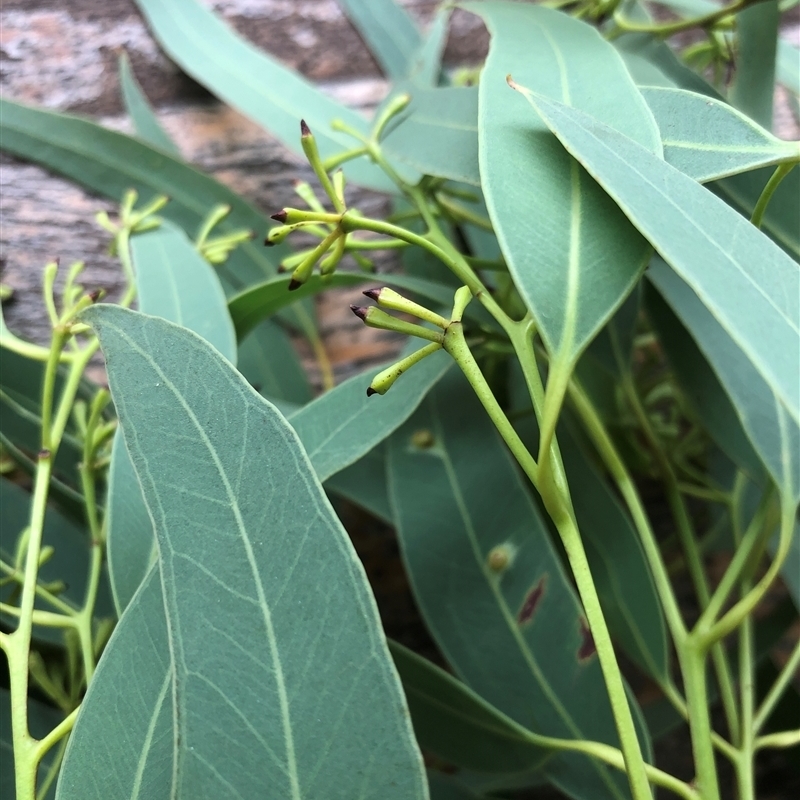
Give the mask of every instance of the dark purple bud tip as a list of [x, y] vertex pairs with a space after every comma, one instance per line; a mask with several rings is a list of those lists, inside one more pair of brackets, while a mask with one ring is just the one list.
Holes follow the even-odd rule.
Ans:
[[304, 119], [301, 119], [300, 124], [301, 136], [305, 137], [312, 136], [311, 131]]
[[366, 395], [369, 397], [375, 394], [378, 394], [377, 390], [369, 386], [366, 391]]
[[304, 283], [293, 278], [292, 278], [288, 285], [288, 291], [294, 291], [300, 288]]
[[269, 240], [268, 235], [264, 240], [264, 246], [268, 247], [272, 247], [275, 243]]
[[282, 210], [272, 215], [271, 214], [271, 219], [275, 220], [283, 224], [285, 223], [287, 218], [287, 214], [286, 210]]
[[90, 299], [93, 303], [97, 301], [104, 293], [104, 291], [98, 288], [93, 291], [88, 295]]
[[361, 319], [366, 320], [368, 309], [367, 307], [361, 307], [351, 304], [350, 307], [353, 313]]
[[377, 288], [372, 288], [362, 292], [362, 294], [373, 300], [377, 302], [381, 293], [382, 289], [381, 287], [375, 287]]
[[281, 263], [280, 263], [276, 271], [280, 274], [287, 272], [287, 268], [285, 264]]

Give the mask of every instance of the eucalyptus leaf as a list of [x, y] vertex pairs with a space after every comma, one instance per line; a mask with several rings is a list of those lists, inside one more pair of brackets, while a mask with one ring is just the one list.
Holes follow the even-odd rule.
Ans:
[[[289, 421], [301, 440], [320, 482], [324, 482], [336, 473], [351, 465], [386, 438], [410, 416], [428, 392], [452, 365], [452, 359], [443, 349], [426, 357], [405, 375], [401, 376], [386, 395], [369, 397], [366, 391], [375, 375], [389, 364], [361, 373], [322, 395], [289, 417]], [[419, 349], [416, 341], [408, 352]]]
[[459, 782], [456, 777], [432, 770], [428, 770], [428, 776], [430, 796], [431, 800], [489, 800], [485, 795], [474, 792], [468, 787]]
[[[680, 386], [690, 406], [720, 449], [741, 469], [757, 480], [763, 475], [764, 467], [750, 442], [734, 407], [717, 375], [685, 326], [651, 282], [647, 281], [644, 286], [648, 317], [658, 334], [659, 342], [665, 353]], [[678, 285], [662, 266], [657, 266], [653, 274], [657, 284], [659, 274], [668, 281], [665, 285]], [[673, 302], [679, 302], [680, 294], [673, 294]], [[683, 317], [687, 315], [689, 309], [684, 309]]]
[[664, 259], [696, 295], [740, 349], [750, 370], [770, 387], [791, 421], [800, 419], [800, 378], [798, 371], [800, 348], [800, 267], [751, 224], [707, 190], [624, 135], [584, 113], [540, 95], [522, 89], [565, 146], [613, 198]]
[[447, 40], [449, 23], [452, 9], [446, 6], [439, 6], [424, 39], [417, 49], [413, 57], [410, 75], [413, 82], [421, 86], [434, 87], [439, 84], [442, 66], [442, 58]]
[[481, 184], [478, 160], [478, 87], [457, 87], [419, 88], [411, 86], [410, 90], [411, 100], [400, 122], [392, 126], [382, 142], [382, 149], [393, 163], [399, 162], [408, 165], [423, 174], [449, 179], [477, 186]]
[[[302, 155], [299, 122], [304, 118], [313, 132], [323, 158], [354, 147], [356, 142], [345, 134], [331, 130], [331, 122], [338, 118], [362, 134], [368, 134], [368, 124], [359, 114], [337, 103], [295, 72], [258, 50], [197, 0], [137, 0], [137, 4], [153, 33], [170, 57], [185, 71], [214, 94], [265, 128], [296, 154]], [[355, 183], [381, 191], [395, 191], [394, 185], [378, 167], [361, 157], [348, 163], [348, 178]]]
[[452, 306], [453, 290], [446, 286], [424, 278], [394, 274], [351, 273], [338, 271], [329, 276], [313, 275], [298, 289], [288, 292], [291, 275], [280, 275], [250, 287], [229, 299], [229, 310], [239, 339], [245, 338], [256, 325], [296, 300], [313, 296], [327, 289], [353, 287], [369, 282], [379, 286], [388, 285], [416, 293], [443, 306]]
[[553, 755], [551, 751], [534, 743], [535, 736], [485, 701], [462, 683], [437, 666], [396, 642], [390, 641], [389, 646], [405, 690], [417, 739], [422, 747], [455, 766], [480, 772], [499, 772], [536, 771]]
[[[579, 604], [550, 542], [546, 528], [506, 448], [468, 384], [459, 373], [451, 373], [435, 387], [412, 418], [390, 438], [388, 475], [393, 514], [413, 591], [431, 633], [458, 677], [481, 697], [526, 729], [555, 736], [617, 743], [616, 733], [598, 662], [586, 635]], [[559, 754], [546, 764], [546, 774], [572, 796], [594, 800], [629, 797], [624, 777], [589, 759], [573, 754]], [[489, 556], [497, 553], [493, 569]]]
[[[135, 273], [140, 311], [180, 324], [201, 336], [232, 363], [236, 363], [236, 338], [221, 284], [211, 265], [200, 255], [181, 229], [164, 220], [160, 228], [132, 237], [130, 247]], [[107, 505], [107, 557], [116, 606], [119, 614], [126, 607], [156, 557], [152, 524], [142, 497], [139, 483], [123, 442], [118, 435], [112, 448]]]
[[388, 494], [386, 471], [386, 445], [381, 443], [351, 465], [331, 476], [325, 483], [325, 490], [359, 506], [387, 524], [392, 523]]
[[761, 167], [800, 160], [800, 143], [783, 141], [774, 136], [747, 117], [722, 101], [676, 88], [660, 88], [644, 87], [641, 91], [660, 128], [665, 161], [701, 183], [716, 180], [734, 174]]
[[735, 76], [729, 95], [731, 102], [750, 117], [768, 129], [772, 128], [777, 41], [779, 36], [780, 16], [777, 0], [764, 0], [741, 10], [736, 16], [736, 35], [737, 55]]
[[[751, 360], [720, 322], [681, 278], [664, 263], [656, 259], [648, 272], [648, 277], [690, 333], [712, 368], [734, 406], [736, 413], [747, 436], [780, 490], [797, 501], [800, 497], [800, 428], [781, 398], [759, 372]], [[720, 413], [719, 408], [707, 406], [704, 416]], [[796, 363], [800, 363], [800, 351], [795, 351]], [[716, 432], [712, 424], [709, 430]]]
[[414, 57], [422, 42], [419, 32], [414, 22], [402, 6], [392, 0], [338, 0], [349, 18], [366, 42], [387, 78], [394, 80], [406, 77], [413, 67]]
[[259, 397], [225, 359], [195, 334], [160, 319], [119, 308], [98, 306], [83, 314], [97, 333], [107, 359], [110, 385], [125, 437], [156, 531], [174, 683], [174, 790], [184, 797], [255, 797], [268, 785], [278, 796], [350, 798], [366, 790], [385, 798], [427, 797], [421, 758], [414, 741], [397, 675], [391, 662], [364, 571], [323, 492], [296, 435], [274, 408]]
[[467, 3], [465, 7], [483, 18], [492, 36], [490, 52], [480, 80], [479, 127], [480, 170], [489, 213], [514, 282], [538, 323], [538, 330], [552, 355], [567, 369], [632, 288], [648, 261], [651, 249], [604, 193], [549, 134], [545, 123], [506, 88], [509, 73], [515, 81], [590, 112], [619, 129], [656, 154], [662, 153], [656, 124], [616, 50], [592, 27], [557, 11], [539, 6], [508, 2]]
[[161, 126], [154, 112], [135, 77], [127, 53], [123, 51], [119, 57], [118, 66], [120, 85], [125, 108], [133, 123], [138, 137], [147, 143], [177, 158], [181, 155], [178, 147]]

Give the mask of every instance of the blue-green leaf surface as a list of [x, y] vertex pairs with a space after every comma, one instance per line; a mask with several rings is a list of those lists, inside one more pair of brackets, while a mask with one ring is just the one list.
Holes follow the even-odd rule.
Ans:
[[[389, 475], [390, 501], [413, 591], [432, 635], [459, 678], [480, 696], [522, 726], [541, 734], [616, 743], [616, 734], [599, 665], [585, 634], [579, 605], [547, 535], [546, 528], [506, 448], [461, 373], [450, 373], [428, 396], [414, 416], [390, 439]], [[596, 800], [629, 796], [625, 778], [579, 755], [555, 755], [545, 768], [548, 777], [574, 797]], [[506, 569], [496, 573], [487, 562], [490, 551], [504, 544], [512, 557]]]
[[361, 565], [332, 510], [295, 433], [276, 410], [256, 394], [226, 360], [194, 334], [165, 321], [115, 307], [101, 306], [86, 312], [85, 319], [96, 329], [106, 357], [110, 384], [124, 434], [156, 530], [174, 681], [173, 772], [177, 796], [204, 798], [254, 797], [267, 785], [279, 798], [351, 798], [362, 794], [388, 798], [425, 798], [427, 793], [420, 755], [414, 742], [400, 686], [381, 631], [379, 617]]
[[[330, 122], [339, 118], [365, 135], [368, 131], [367, 123], [359, 114], [337, 103], [295, 72], [258, 50], [197, 0], [137, 0], [137, 4], [153, 33], [170, 57], [184, 70], [218, 97], [261, 125], [295, 153], [302, 156], [299, 123], [304, 118], [314, 134], [323, 158], [353, 147], [355, 141], [343, 133], [331, 131]], [[392, 191], [394, 186], [381, 170], [364, 158], [348, 162], [347, 177], [354, 182], [377, 190]]]
[[[176, 323], [193, 331], [204, 338], [232, 363], [236, 363], [236, 339], [222, 287], [213, 268], [197, 251], [181, 229], [165, 221], [158, 229], [132, 237], [131, 253], [136, 274], [138, 304], [141, 311]], [[108, 563], [116, 606], [119, 613], [126, 607], [155, 558], [152, 524], [143, 501], [139, 484], [122, 439], [119, 435], [114, 442], [109, 473], [109, 487], [107, 503], [108, 547]]]
[[536, 771], [553, 753], [533, 742], [536, 737], [492, 706], [455, 678], [437, 666], [396, 642], [390, 641], [389, 646], [405, 690], [417, 739], [423, 749], [430, 751], [454, 766], [481, 772], [514, 772], [526, 770]]
[[480, 186], [480, 177], [478, 159], [478, 87], [461, 88], [456, 87], [420, 88], [410, 86], [411, 101], [401, 120], [391, 128], [382, 142], [382, 148], [393, 163], [400, 162], [409, 166], [421, 173]]
[[363, 508], [387, 524], [392, 523], [388, 494], [386, 471], [386, 446], [383, 442], [357, 461], [329, 478], [325, 483], [326, 490]]
[[780, 140], [746, 116], [720, 100], [680, 89], [644, 87], [641, 91], [660, 128], [665, 161], [699, 182], [705, 182], [752, 169], [800, 159], [800, 143]]
[[422, 41], [417, 27], [406, 11], [393, 0], [337, 0], [363, 38], [388, 79], [395, 80], [407, 77], [413, 65], [413, 59]]
[[566, 369], [629, 292], [647, 263], [651, 249], [591, 178], [550, 135], [544, 122], [506, 87], [507, 76], [546, 95], [590, 112], [617, 128], [659, 156], [661, 151], [657, 126], [616, 50], [592, 27], [565, 14], [536, 5], [507, 2], [468, 3], [465, 7], [483, 17], [492, 37], [489, 55], [481, 75], [479, 111], [480, 169], [488, 210], [510, 271], [526, 304], [533, 311], [541, 336], [550, 351]]
[[745, 356], [753, 373], [768, 385], [792, 420], [800, 420], [800, 266], [751, 224], [713, 194], [624, 135], [584, 113], [540, 95], [525, 92], [566, 147], [615, 200], [676, 273], [687, 283]]
[[122, 95], [125, 108], [133, 123], [138, 137], [151, 145], [164, 151], [180, 159], [180, 152], [177, 146], [161, 126], [156, 117], [154, 112], [135, 77], [127, 53], [123, 52], [119, 57], [119, 76]]
[[[648, 317], [658, 334], [659, 341], [690, 407], [719, 447], [735, 464], [749, 475], [757, 479], [763, 475], [763, 465], [750, 442], [734, 407], [718, 377], [687, 329], [649, 280], [645, 284], [645, 294]], [[659, 274], [667, 280], [665, 286], [678, 286], [673, 277], [664, 271], [663, 264], [653, 270], [652, 274], [657, 284]], [[673, 294], [673, 302], [679, 302], [680, 297], [690, 295], [679, 291]], [[682, 314], [686, 317], [690, 311], [687, 307]]]
[[418, 48], [413, 58], [410, 74], [411, 80], [419, 86], [434, 87], [438, 85], [441, 76], [442, 58], [447, 41], [449, 23], [452, 9], [443, 5], [437, 11], [423, 41]]
[[[752, 362], [720, 323], [685, 282], [664, 263], [655, 259], [647, 275], [692, 336], [730, 398], [740, 421], [753, 446], [781, 491], [796, 499], [800, 499], [800, 428], [781, 398], [757, 370]], [[708, 407], [706, 415], [716, 413]]]
[[[322, 395], [289, 417], [289, 421], [297, 433], [313, 466], [318, 479], [323, 482], [336, 473], [354, 463], [389, 435], [410, 416], [428, 392], [452, 365], [452, 359], [443, 349], [428, 356], [405, 375], [401, 376], [386, 395], [367, 396], [366, 390], [375, 374], [387, 367], [388, 363], [355, 376]], [[415, 341], [405, 352], [409, 353], [420, 348]]]

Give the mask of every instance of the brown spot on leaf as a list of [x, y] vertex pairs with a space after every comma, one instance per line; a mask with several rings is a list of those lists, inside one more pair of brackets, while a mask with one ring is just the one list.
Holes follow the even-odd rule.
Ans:
[[540, 602], [545, 590], [547, 580], [547, 576], [543, 575], [533, 587], [528, 592], [517, 616], [517, 620], [520, 625], [530, 622]]
[[577, 656], [579, 661], [583, 662], [589, 659], [596, 653], [596, 649], [593, 637], [585, 619], [581, 616], [580, 621], [581, 644], [578, 650]]

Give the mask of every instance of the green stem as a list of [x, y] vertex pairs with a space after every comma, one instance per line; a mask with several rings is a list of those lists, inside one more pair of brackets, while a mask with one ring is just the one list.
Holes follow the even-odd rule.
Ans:
[[800, 665], [800, 640], [796, 643], [788, 660], [782, 669], [776, 680], [759, 707], [753, 719], [753, 733], [757, 735], [764, 725], [786, 689], [794, 678]]
[[[663, 481], [669, 506], [676, 523], [678, 535], [692, 582], [702, 611], [706, 609], [710, 601], [710, 592], [693, 524], [680, 491], [676, 475], [652, 426], [651, 421], [641, 402], [629, 371], [623, 376], [622, 385], [630, 405], [655, 458]], [[713, 648], [711, 655], [720, 690], [720, 695], [730, 735], [736, 745], [740, 728], [738, 712], [730, 666], [724, 650], [721, 646]], [[694, 706], [689, 702], [690, 712], [707, 718], [709, 712], [707, 706]], [[711, 743], [707, 741], [704, 746], [711, 750]], [[697, 730], [704, 729], [705, 725]]]
[[695, 28], [706, 28], [725, 18], [734, 14], [753, 3], [753, 0], [739, 0], [727, 6], [704, 15], [689, 19], [655, 25], [638, 23], [624, 17], [619, 11], [614, 14], [614, 22], [624, 33], [647, 33], [660, 37], [667, 37], [683, 31]]
[[797, 164], [797, 162], [780, 164], [775, 170], [765, 186], [755, 206], [751, 219], [752, 224], [759, 228], [761, 227], [766, 210], [773, 195], [782, 181]]
[[693, 753], [696, 772], [696, 783], [700, 796], [705, 800], [721, 800], [714, 756], [706, 680], [706, 651], [694, 643], [690, 637], [678, 651], [678, 655], [681, 668], [689, 713], [689, 720]]
[[[623, 681], [584, 548], [567, 497], [549, 492], [550, 502], [545, 498], [545, 505], [561, 536], [584, 608], [604, 677], [621, 745], [625, 768], [634, 800], [650, 800], [652, 796], [644, 760]], [[537, 465], [496, 400], [466, 342], [461, 322], [453, 322], [445, 332], [444, 347], [451, 355], [467, 378], [490, 417], [523, 470], [542, 495]]]
[[[754, 667], [754, 636], [752, 615], [747, 615], [739, 629], [739, 676], [740, 688], [741, 726], [739, 741], [739, 755], [736, 765], [736, 773], [738, 789], [738, 800], [755, 800], [754, 767], [755, 746], [754, 711], [755, 680]], [[741, 593], [745, 596], [751, 587], [749, 580], [743, 580]]]
[[800, 729], [795, 730], [783, 731], [759, 737], [755, 742], [755, 747], [757, 751], [764, 748], [788, 748], [797, 746], [800, 742]]

